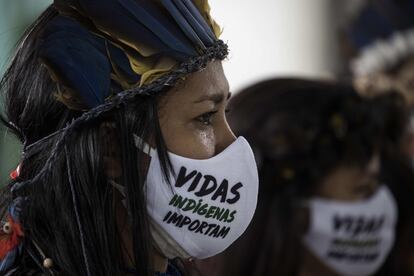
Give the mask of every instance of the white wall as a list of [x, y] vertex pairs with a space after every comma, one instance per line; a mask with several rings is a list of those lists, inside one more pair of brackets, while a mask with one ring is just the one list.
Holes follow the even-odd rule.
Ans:
[[21, 34], [30, 23], [53, 1], [51, 0], [0, 0], [0, 73], [2, 68], [4, 70], [5, 63], [8, 59], [13, 47], [18, 39], [20, 38]]
[[337, 65], [336, 31], [330, 15], [332, 0], [210, 0], [213, 14], [224, 30], [222, 39], [228, 42], [231, 52], [229, 59], [225, 64], [225, 71], [234, 92], [255, 81], [275, 76], [298, 75], [311, 77], [332, 76]]
[[[0, 0], [0, 75], [6, 68], [9, 59], [9, 55], [13, 52], [12, 48], [20, 37], [25, 28], [45, 9], [48, 4], [52, 2], [51, 0]], [[0, 186], [8, 182], [8, 178], [9, 172], [15, 169], [20, 159], [21, 146], [0, 124]]]

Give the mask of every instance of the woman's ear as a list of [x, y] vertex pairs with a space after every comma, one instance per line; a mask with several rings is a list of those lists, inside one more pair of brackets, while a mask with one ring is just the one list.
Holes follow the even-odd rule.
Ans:
[[116, 127], [114, 123], [110, 122], [103, 122], [100, 128], [101, 135], [102, 145], [104, 156], [104, 167], [106, 174], [109, 179], [117, 179], [121, 178], [122, 174], [121, 156], [121, 152], [119, 142], [119, 138], [116, 131]]

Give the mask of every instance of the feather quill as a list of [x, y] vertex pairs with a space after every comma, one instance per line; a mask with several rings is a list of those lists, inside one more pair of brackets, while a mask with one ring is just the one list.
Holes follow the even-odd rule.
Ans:
[[217, 39], [217, 38], [213, 30], [212, 25], [211, 27], [201, 13], [201, 11], [197, 9], [197, 8], [194, 3], [190, 0], [182, 0], [182, 2], [187, 8], [192, 15], [193, 15], [197, 22], [198, 23], [202, 26], [203, 29], [209, 36], [213, 41]]
[[168, 11], [173, 17], [176, 22], [184, 33], [193, 43], [196, 47], [197, 48], [205, 49], [206, 47], [200, 38], [195, 32], [187, 21], [185, 17], [183, 15], [171, 0], [161, 0], [161, 2]]
[[155, 7], [148, 1], [143, 0], [139, 1], [135, 0], [118, 0], [121, 5], [126, 9], [137, 22], [139, 22], [154, 33], [161, 41], [172, 49], [187, 55], [190, 56], [194, 56], [198, 53], [195, 52], [193, 47], [187, 42], [185, 38], [176, 26], [169, 21], [167, 19], [164, 15], [160, 13], [160, 9]]
[[215, 37], [210, 27], [206, 23], [200, 12], [196, 9], [194, 5], [191, 1], [179, 0], [174, 0], [174, 2], [177, 7], [197, 34], [203, 42], [205, 46], [210, 46], [214, 43]]

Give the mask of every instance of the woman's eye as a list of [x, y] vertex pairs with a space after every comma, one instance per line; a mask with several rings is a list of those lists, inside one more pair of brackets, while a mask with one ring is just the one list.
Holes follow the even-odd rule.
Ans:
[[213, 117], [217, 112], [218, 111], [211, 111], [213, 112], [208, 112], [203, 114], [196, 118], [197, 121], [206, 126], [211, 125]]

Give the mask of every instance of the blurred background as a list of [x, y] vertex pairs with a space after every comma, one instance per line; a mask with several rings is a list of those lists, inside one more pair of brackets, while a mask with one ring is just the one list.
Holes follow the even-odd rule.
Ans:
[[[261, 0], [254, 1], [248, 0], [227, 1], [219, 0], [210, 0], [213, 15], [223, 28], [222, 39], [229, 44], [231, 51], [229, 58], [224, 64], [226, 73], [230, 83], [232, 92], [236, 92], [251, 83], [271, 77], [278, 76], [298, 76], [332, 78], [344, 71], [345, 66], [341, 56], [338, 28], [347, 21], [364, 1], [360, 0]], [[48, 0], [1, 0], [0, 5], [0, 74], [3, 73], [13, 52], [13, 48], [24, 30], [52, 1]], [[0, 184], [6, 183], [10, 172], [17, 166], [22, 146], [1, 126], [0, 135]]]

